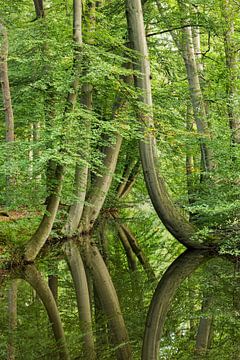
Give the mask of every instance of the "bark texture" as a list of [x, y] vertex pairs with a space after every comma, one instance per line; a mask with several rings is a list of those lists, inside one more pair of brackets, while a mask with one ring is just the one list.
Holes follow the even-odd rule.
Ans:
[[109, 273], [96, 245], [90, 245], [89, 252], [85, 258], [85, 259], [92, 274], [95, 288], [96, 290], [103, 309], [107, 317], [112, 335], [112, 340], [115, 346], [116, 356], [118, 360], [132, 360], [132, 354], [128, 336], [123, 317], [121, 311], [117, 295]]
[[92, 326], [91, 309], [89, 295], [88, 285], [84, 265], [77, 246], [73, 241], [71, 241], [65, 244], [64, 248], [68, 263], [71, 273], [75, 289], [77, 301], [78, 310], [80, 325], [81, 332], [83, 337], [83, 356], [88, 359], [92, 360], [96, 359], [96, 356], [94, 346], [94, 338], [92, 330]]
[[8, 71], [8, 65], [7, 61], [8, 53], [8, 40], [7, 31], [4, 25], [0, 23], [0, 79], [2, 90], [4, 110], [5, 114], [6, 132], [6, 142], [14, 142], [14, 119], [12, 105], [11, 97], [9, 80]]
[[159, 166], [157, 155], [155, 132], [152, 111], [152, 101], [150, 77], [150, 67], [148, 57], [148, 52], [145, 33], [142, 10], [141, 0], [126, 0], [128, 26], [129, 30], [129, 36], [132, 46], [139, 54], [136, 70], [143, 75], [136, 77], [136, 85], [142, 92], [141, 100], [144, 104], [146, 108], [145, 112], [140, 111], [140, 116], [144, 129], [144, 139], [140, 144], [140, 151], [143, 170], [145, 180], [151, 200], [156, 211], [163, 223], [173, 236], [183, 244], [188, 247], [203, 248], [195, 242], [190, 239], [195, 232], [195, 228], [189, 223], [173, 203], [169, 195], [165, 184], [163, 178], [159, 176], [158, 172]]

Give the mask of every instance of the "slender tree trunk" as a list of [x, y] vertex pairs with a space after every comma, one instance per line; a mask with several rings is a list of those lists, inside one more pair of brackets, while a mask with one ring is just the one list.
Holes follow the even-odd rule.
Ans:
[[[12, 104], [10, 88], [8, 72], [8, 40], [7, 31], [4, 25], [0, 23], [0, 79], [2, 91], [3, 107], [5, 114], [6, 138], [6, 142], [10, 144], [14, 142], [14, 118]], [[11, 174], [11, 163], [13, 160], [13, 154], [11, 151], [11, 144], [8, 148], [9, 152], [7, 156], [7, 159], [10, 171], [10, 176], [9, 173], [6, 177], [6, 205], [10, 204], [13, 198], [12, 193], [13, 193], [11, 185], [15, 184], [14, 183], [14, 178]]]
[[103, 161], [103, 172], [102, 176], [97, 177], [92, 185], [88, 195], [87, 202], [92, 206], [85, 206], [82, 217], [82, 225], [88, 229], [92, 228], [101, 210], [110, 187], [117, 163], [118, 157], [122, 142], [122, 137], [117, 134], [115, 143], [110, 145], [104, 149], [103, 153], [106, 155]]
[[142, 360], [155, 360], [159, 359], [160, 341], [166, 317], [173, 298], [180, 284], [204, 262], [209, 258], [209, 252], [198, 250], [187, 250], [176, 259], [165, 272], [158, 285], [153, 296], [147, 317], [146, 323], [142, 353]]
[[58, 275], [49, 275], [48, 278], [48, 285], [51, 291], [53, 296], [56, 303], [57, 305], [58, 303]]
[[90, 245], [88, 251], [85, 250], [85, 260], [92, 274], [95, 287], [104, 312], [106, 314], [109, 324], [110, 329], [112, 336], [112, 340], [115, 346], [116, 350], [116, 358], [119, 360], [132, 360], [132, 355], [127, 332], [124, 322], [116, 292], [110, 276], [106, 266], [99, 251], [95, 245]]
[[57, 212], [59, 204], [63, 178], [63, 168], [59, 163], [56, 167], [55, 177], [52, 181], [52, 188], [51, 193], [47, 200], [47, 204], [46, 211], [42, 219], [42, 220], [37, 229], [27, 244], [26, 247], [24, 256], [26, 261], [31, 262], [29, 261], [34, 261], [39, 252], [45, 243], [47, 239], [50, 234]]
[[8, 346], [8, 355], [7, 359], [10, 360], [15, 360], [15, 334], [17, 327], [17, 299], [18, 285], [20, 280], [18, 279], [13, 279], [9, 289], [8, 298], [8, 305], [9, 325]]
[[[77, 229], [81, 219], [87, 190], [88, 178], [88, 156], [90, 143], [89, 142], [90, 125], [89, 120], [83, 120], [82, 129], [82, 135], [84, 140], [80, 147], [81, 147], [81, 151], [79, 151], [79, 158], [76, 163], [75, 172], [74, 195], [76, 199], [71, 206], [69, 212], [67, 222], [63, 230], [70, 237]], [[84, 71], [82, 61], [83, 63], [82, 48], [83, 43], [82, 34], [82, 0], [74, 0], [74, 10], [73, 33], [73, 38], [76, 45], [74, 60], [74, 64], [75, 78], [72, 85], [73, 89], [73, 93], [69, 93], [69, 101], [74, 109], [75, 107], [80, 86], [81, 87], [82, 92], [81, 99], [81, 104], [85, 106], [90, 110], [92, 109], [92, 89], [91, 85], [88, 86], [80, 85], [79, 80], [80, 73]]]
[[52, 325], [54, 336], [57, 343], [59, 354], [59, 359], [64, 360], [70, 360], [63, 328], [57, 306], [51, 291], [34, 265], [27, 265], [24, 271], [23, 277], [34, 289], [38, 295], [42, 302], [48, 314], [49, 320]]
[[124, 169], [121, 182], [118, 187], [117, 190], [117, 194], [120, 199], [121, 199], [127, 196], [131, 190], [137, 178], [138, 173], [140, 168], [140, 161], [138, 160], [134, 162], [134, 160], [130, 161], [132, 162], [130, 164], [127, 157], [126, 161], [127, 163]]
[[150, 67], [148, 57], [148, 52], [144, 26], [141, 2], [140, 0], [126, 0], [126, 4], [128, 25], [129, 36], [132, 46], [139, 54], [139, 58], [137, 63], [136, 70], [142, 74], [136, 78], [136, 86], [140, 89], [143, 94], [140, 100], [142, 101], [147, 109], [144, 113], [141, 109], [139, 116], [144, 127], [144, 139], [140, 144], [140, 150], [141, 158], [145, 180], [151, 200], [156, 211], [162, 221], [171, 234], [183, 244], [188, 247], [203, 247], [190, 239], [195, 232], [195, 229], [184, 217], [173, 203], [166, 188], [164, 181], [159, 175], [157, 171], [159, 167], [157, 155], [155, 133], [152, 110], [152, 101], [150, 77]]
[[72, 241], [66, 243], [64, 247], [68, 263], [71, 273], [75, 289], [77, 301], [78, 310], [80, 325], [81, 332], [83, 335], [83, 357], [87, 359], [92, 360], [96, 359], [96, 356], [94, 346], [94, 339], [92, 329], [92, 325], [91, 310], [88, 285], [84, 266], [78, 248], [75, 243]]
[[[174, 32], [173, 30], [171, 33], [172, 37], [183, 58], [186, 70], [188, 81], [190, 97], [194, 113], [194, 117], [199, 135], [200, 139], [201, 159], [202, 167], [203, 171], [207, 172], [213, 169], [212, 155], [207, 142], [209, 139], [209, 135], [205, 104], [200, 83], [199, 71], [202, 72], [202, 66], [201, 61], [198, 61], [201, 55], [195, 53], [200, 51], [200, 37], [195, 32], [196, 38], [193, 40], [192, 28], [183, 23], [182, 34], [182, 43]], [[164, 8], [159, 0], [156, 0], [158, 9], [166, 24], [169, 25], [169, 21], [164, 15]], [[179, 6], [184, 13], [188, 10], [185, 9], [185, 4], [183, 0], [178, 0]], [[194, 47], [195, 44], [196, 50]]]
[[8, 73], [8, 66], [7, 62], [8, 52], [8, 42], [7, 31], [5, 27], [0, 22], [0, 79], [2, 90], [4, 110], [5, 112], [6, 134], [6, 142], [14, 142], [14, 121], [12, 105], [10, 89]]
[[224, 36], [225, 53], [227, 70], [227, 84], [226, 88], [227, 94], [227, 104], [229, 123], [230, 128], [231, 132], [231, 145], [233, 146], [240, 143], [240, 122], [239, 97], [238, 79], [239, 75], [239, 68], [238, 64], [239, 58], [237, 46], [236, 47], [234, 36], [235, 31], [234, 27], [234, 23], [235, 11], [238, 11], [237, 7], [236, 7], [231, 0], [222, 0], [223, 10], [223, 15], [225, 18], [225, 28], [226, 28]]
[[122, 225], [117, 224], [117, 228], [119, 236], [120, 239], [124, 248], [127, 258], [129, 268], [131, 271], [135, 271], [137, 269], [136, 264], [135, 256], [130, 245], [127, 237], [126, 234], [121, 226]]
[[204, 313], [208, 312], [210, 307], [212, 303], [212, 298], [211, 296], [207, 296], [207, 297], [203, 299], [202, 308], [202, 310], [203, 316], [201, 316], [197, 333], [196, 339], [196, 343], [195, 354], [198, 356], [206, 356], [206, 355], [208, 348], [210, 338], [213, 319], [212, 316], [206, 315]]
[[153, 281], [155, 279], [155, 275], [153, 270], [148, 260], [145, 256], [137, 241], [137, 240], [129, 229], [126, 225], [122, 224], [122, 228], [124, 231], [128, 239], [130, 245], [133, 251], [137, 257], [139, 261], [146, 273], [149, 279]]
[[188, 79], [189, 89], [191, 100], [193, 108], [194, 116], [200, 138], [201, 157], [203, 169], [206, 172], [212, 170], [212, 161], [211, 156], [208, 145], [206, 144], [206, 140], [209, 136], [207, 124], [206, 112], [205, 105], [200, 84], [199, 73], [200, 63], [198, 66], [196, 59], [194, 46], [193, 41], [192, 31], [191, 27], [184, 27], [182, 31], [183, 33], [183, 47], [182, 52], [187, 74]]

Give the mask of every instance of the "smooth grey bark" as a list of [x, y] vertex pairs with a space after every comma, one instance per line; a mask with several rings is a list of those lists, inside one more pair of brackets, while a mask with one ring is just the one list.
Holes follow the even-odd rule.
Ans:
[[59, 359], [64, 360], [70, 360], [63, 328], [57, 306], [51, 291], [39, 272], [34, 265], [27, 265], [24, 270], [23, 277], [34, 289], [45, 307], [49, 318], [49, 320], [52, 325], [54, 336], [56, 341], [59, 354]]
[[162, 333], [166, 317], [173, 298], [180, 284], [202, 264], [210, 258], [209, 252], [198, 250], [187, 250], [177, 258], [169, 267], [162, 277], [156, 289], [151, 302], [146, 321], [144, 338], [142, 352], [142, 360], [155, 360], [159, 359], [160, 343]]
[[58, 306], [58, 275], [49, 275], [48, 278], [48, 285], [51, 291], [55, 301]]
[[200, 319], [197, 333], [196, 338], [196, 342], [195, 355], [200, 356], [205, 356], [207, 352], [209, 343], [210, 343], [210, 339], [212, 327], [213, 318], [211, 315], [207, 315], [204, 313], [208, 312], [211, 306], [212, 302], [212, 296], [208, 296], [206, 293], [206, 297], [203, 299], [202, 306], [202, 312], [203, 314]]
[[0, 23], [0, 79], [2, 91], [5, 116], [6, 130], [6, 142], [14, 142], [14, 119], [12, 105], [10, 87], [8, 73], [8, 65], [7, 61], [8, 55], [8, 40], [7, 31], [4, 25]]
[[97, 176], [94, 182], [91, 187], [91, 189], [87, 198], [87, 202], [92, 206], [85, 206], [82, 216], [80, 229], [84, 231], [85, 229], [88, 231], [92, 228], [101, 210], [105, 200], [111, 184], [113, 175], [114, 174], [122, 141], [122, 136], [116, 133], [115, 143], [108, 146], [103, 150], [105, 157], [103, 161], [103, 166], [104, 170], [101, 176]]
[[122, 224], [121, 226], [127, 238], [132, 249], [132, 250], [138, 259], [140, 263], [145, 271], [149, 279], [153, 281], [155, 279], [155, 275], [153, 270], [148, 260], [145, 256], [137, 241], [137, 240], [130, 230], [126, 225]]
[[130, 159], [126, 158], [126, 165], [124, 169], [121, 181], [116, 191], [119, 198], [121, 199], [127, 196], [131, 190], [137, 178], [140, 168], [140, 161], [138, 160], [136, 161], [132, 160], [128, 161]]
[[93, 278], [94, 284], [96, 290], [104, 312], [106, 314], [112, 336], [112, 341], [115, 346], [116, 358], [119, 360], [132, 360], [132, 354], [128, 336], [123, 317], [121, 311], [116, 291], [113, 284], [107, 268], [98, 249], [95, 245], [91, 244], [86, 252], [86, 249], [85, 254], [84, 260], [89, 268], [91, 272]]
[[37, 229], [29, 241], [26, 245], [24, 256], [25, 260], [28, 262], [34, 261], [43, 246], [48, 238], [52, 229], [53, 224], [56, 216], [59, 204], [63, 178], [63, 169], [62, 165], [58, 164], [56, 166], [55, 178], [51, 180], [53, 181], [51, 193], [47, 200], [47, 205], [45, 213]]
[[227, 84], [226, 89], [228, 98], [227, 101], [227, 108], [228, 112], [229, 124], [231, 132], [231, 145], [233, 146], [240, 143], [240, 122], [239, 97], [238, 79], [239, 73], [239, 64], [238, 66], [239, 59], [238, 50], [236, 45], [235, 34], [235, 28], [234, 18], [235, 14], [238, 10], [231, 0], [222, 0], [222, 10], [225, 20], [224, 29], [225, 27], [224, 40], [225, 52], [227, 71]]
[[140, 151], [143, 170], [145, 180], [151, 200], [156, 211], [163, 223], [173, 236], [186, 246], [194, 248], [200, 248], [204, 247], [191, 239], [195, 232], [195, 228], [185, 218], [177, 207], [173, 203], [170, 197], [163, 179], [158, 173], [159, 168], [156, 145], [155, 132], [152, 110], [152, 101], [150, 77], [150, 66], [148, 58], [148, 52], [143, 19], [142, 9], [140, 0], [127, 0], [126, 4], [129, 36], [132, 47], [138, 52], [139, 56], [137, 63], [136, 70], [142, 74], [136, 78], [136, 85], [142, 92], [141, 100], [145, 106], [145, 111], [139, 111], [139, 116], [142, 122], [144, 138], [140, 143]]
[[197, 63], [193, 41], [192, 31], [191, 27], [184, 27], [182, 30], [183, 36], [182, 53], [187, 75], [189, 87], [190, 96], [193, 108], [195, 122], [196, 122], [198, 132], [200, 136], [200, 141], [201, 155], [203, 170], [206, 172], [212, 170], [212, 163], [209, 148], [206, 143], [206, 139], [209, 138], [207, 123], [206, 112], [205, 105], [202, 93], [199, 76], [200, 64], [198, 65]]
[[[84, 139], [84, 144], [81, 144], [81, 149], [79, 152], [79, 158], [76, 164], [75, 171], [75, 175], [74, 192], [75, 200], [70, 208], [67, 221], [64, 227], [63, 232], [70, 236], [76, 232], [82, 216], [87, 189], [89, 168], [86, 157], [89, 152], [89, 139], [90, 125], [88, 120], [82, 120], [82, 135]], [[76, 47], [74, 57], [74, 65], [75, 77], [72, 84], [73, 92], [69, 93], [69, 101], [74, 109], [75, 107], [80, 87], [82, 92], [81, 97], [81, 104], [85, 106], [88, 110], [92, 110], [92, 86], [83, 84], [80, 86], [79, 77], [82, 70], [82, 60], [83, 62], [82, 49], [83, 42], [82, 33], [82, 0], [74, 0], [73, 31], [73, 37]]]
[[[182, 34], [182, 41], [180, 41], [178, 35], [173, 31], [170, 32], [174, 42], [183, 58], [186, 70], [189, 88], [189, 93], [194, 113], [194, 117], [199, 135], [200, 139], [201, 161], [203, 171], [207, 172], [213, 169], [212, 155], [207, 142], [210, 138], [206, 114], [206, 109], [200, 82], [200, 76], [202, 73], [202, 66], [199, 53], [200, 49], [200, 38], [197, 29], [193, 37], [191, 26], [187, 26], [187, 24], [183, 23], [181, 28]], [[157, 8], [167, 26], [171, 25], [164, 14], [164, 8], [159, 0], [156, 0]], [[185, 11], [184, 2], [180, 0], [178, 1], [180, 9], [184, 13]]]
[[89, 294], [88, 284], [84, 266], [78, 247], [73, 241], [69, 241], [64, 245], [64, 249], [67, 259], [68, 264], [70, 269], [74, 285], [77, 300], [78, 312], [79, 316], [80, 328], [83, 338], [83, 356], [88, 359], [92, 360], [96, 359], [96, 356], [94, 346], [94, 338], [92, 328], [92, 322], [90, 301]]
[[20, 280], [18, 279], [13, 279], [10, 286], [8, 293], [8, 306], [9, 326], [8, 342], [7, 355], [7, 359], [10, 360], [15, 360], [15, 334], [17, 327], [17, 299], [18, 285]]
[[117, 225], [116, 223], [118, 233], [126, 254], [129, 268], [130, 270], [134, 271], [137, 269], [136, 264], [135, 256], [129, 243], [128, 238], [121, 225], [117, 223]]

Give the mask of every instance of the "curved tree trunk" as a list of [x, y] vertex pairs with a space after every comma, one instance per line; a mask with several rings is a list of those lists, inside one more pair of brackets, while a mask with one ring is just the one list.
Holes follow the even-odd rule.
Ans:
[[83, 263], [77, 245], [72, 241], [65, 244], [64, 248], [68, 263], [71, 273], [75, 289], [77, 301], [78, 311], [80, 324], [80, 328], [83, 335], [83, 356], [87, 359], [92, 360], [96, 359], [96, 356], [94, 346], [94, 339], [92, 329], [91, 309], [89, 295], [88, 285], [85, 271]]
[[49, 320], [52, 325], [54, 336], [57, 343], [57, 347], [59, 352], [59, 358], [62, 360], [70, 360], [63, 328], [58, 309], [55, 301], [51, 291], [47, 285], [34, 265], [27, 265], [24, 271], [23, 277], [34, 289], [44, 305], [46, 310], [48, 314]]
[[148, 52], [144, 26], [141, 2], [140, 0], [126, 0], [127, 15], [129, 36], [132, 46], [139, 54], [139, 60], [135, 69], [142, 74], [136, 80], [136, 86], [144, 93], [140, 99], [148, 109], [144, 112], [139, 109], [141, 119], [144, 127], [144, 139], [140, 144], [140, 152], [144, 175], [145, 180], [151, 200], [156, 211], [162, 221], [171, 234], [183, 244], [188, 247], [199, 248], [203, 248], [203, 245], [198, 244], [190, 238], [195, 234], [195, 229], [180, 212], [180, 211], [173, 203], [169, 195], [164, 181], [157, 172], [159, 167], [157, 155], [155, 133], [152, 111], [152, 101], [150, 77], [150, 66], [148, 58]]
[[116, 358], [119, 360], [132, 360], [132, 355], [127, 332], [124, 322], [116, 292], [110, 276], [106, 266], [98, 249], [95, 245], [89, 245], [89, 251], [85, 250], [85, 260], [92, 274], [95, 288], [96, 290], [103, 309], [107, 317], [112, 335], [112, 340], [116, 348]]
[[52, 188], [51, 193], [47, 201], [47, 205], [45, 213], [39, 226], [29, 241], [26, 246], [24, 257], [27, 262], [34, 261], [39, 252], [45, 243], [47, 239], [50, 234], [57, 212], [59, 204], [63, 178], [63, 167], [59, 163], [56, 167], [55, 177], [56, 178], [52, 179], [53, 184]]
[[147, 317], [146, 323], [142, 353], [142, 360], [155, 360], [159, 359], [159, 354], [160, 340], [166, 316], [176, 291], [185, 278], [193, 272], [204, 262], [210, 257], [209, 253], [205, 251], [195, 250], [187, 250], [177, 258], [170, 266], [164, 274], [157, 287], [153, 296]]

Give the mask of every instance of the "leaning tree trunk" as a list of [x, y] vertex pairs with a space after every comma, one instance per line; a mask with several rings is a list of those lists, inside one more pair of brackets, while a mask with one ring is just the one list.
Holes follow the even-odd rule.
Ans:
[[140, 151], [143, 170], [145, 180], [151, 200], [156, 211], [163, 223], [173, 236], [186, 246], [196, 248], [204, 247], [191, 239], [196, 229], [188, 222], [177, 207], [173, 203], [168, 193], [164, 180], [159, 175], [157, 171], [159, 167], [157, 155], [155, 132], [152, 110], [152, 101], [150, 77], [150, 66], [148, 58], [148, 52], [144, 26], [141, 2], [140, 0], [126, 0], [126, 4], [129, 36], [131, 45], [140, 55], [136, 65], [136, 70], [142, 74], [136, 78], [136, 85], [141, 91], [143, 95], [140, 99], [145, 106], [145, 111], [139, 108], [139, 116], [143, 125], [144, 139], [140, 144]]
[[142, 360], [155, 360], [159, 359], [160, 343], [162, 333], [165, 320], [173, 298], [180, 284], [191, 274], [205, 261], [209, 258], [209, 252], [198, 250], [187, 250], [174, 261], [167, 270], [161, 279], [157, 287], [153, 296], [147, 317], [146, 323], [142, 353]]
[[96, 359], [96, 356], [94, 346], [94, 338], [92, 328], [91, 308], [90, 303], [88, 284], [86, 275], [84, 265], [77, 246], [73, 241], [69, 241], [69, 242], [65, 244], [64, 248], [68, 263], [71, 273], [75, 289], [76, 294], [81, 333], [83, 334], [83, 357], [87, 359], [92, 360]]
[[34, 261], [43, 246], [48, 238], [52, 229], [53, 224], [56, 217], [57, 212], [59, 204], [63, 178], [63, 168], [59, 163], [56, 167], [55, 176], [52, 180], [53, 184], [50, 195], [47, 200], [47, 204], [46, 211], [37, 229], [27, 244], [25, 250], [24, 258], [28, 262]]
[[134, 271], [137, 269], [136, 264], [134, 253], [129, 242], [126, 234], [123, 229], [121, 225], [117, 223], [116, 225], [118, 233], [120, 239], [126, 254], [129, 268], [129, 270]]
[[41, 300], [48, 314], [49, 320], [52, 325], [54, 336], [56, 341], [59, 354], [59, 359], [64, 360], [70, 360], [63, 328], [58, 309], [55, 301], [51, 291], [34, 265], [27, 265], [24, 270], [23, 277], [34, 289]]
[[84, 258], [92, 274], [93, 278], [94, 285], [96, 290], [104, 312], [106, 314], [112, 336], [112, 340], [115, 346], [116, 356], [117, 360], [131, 360], [132, 356], [131, 349], [127, 332], [121, 311], [117, 295], [109, 273], [100, 253], [98, 249], [95, 245], [90, 245], [89, 248], [84, 250]]

